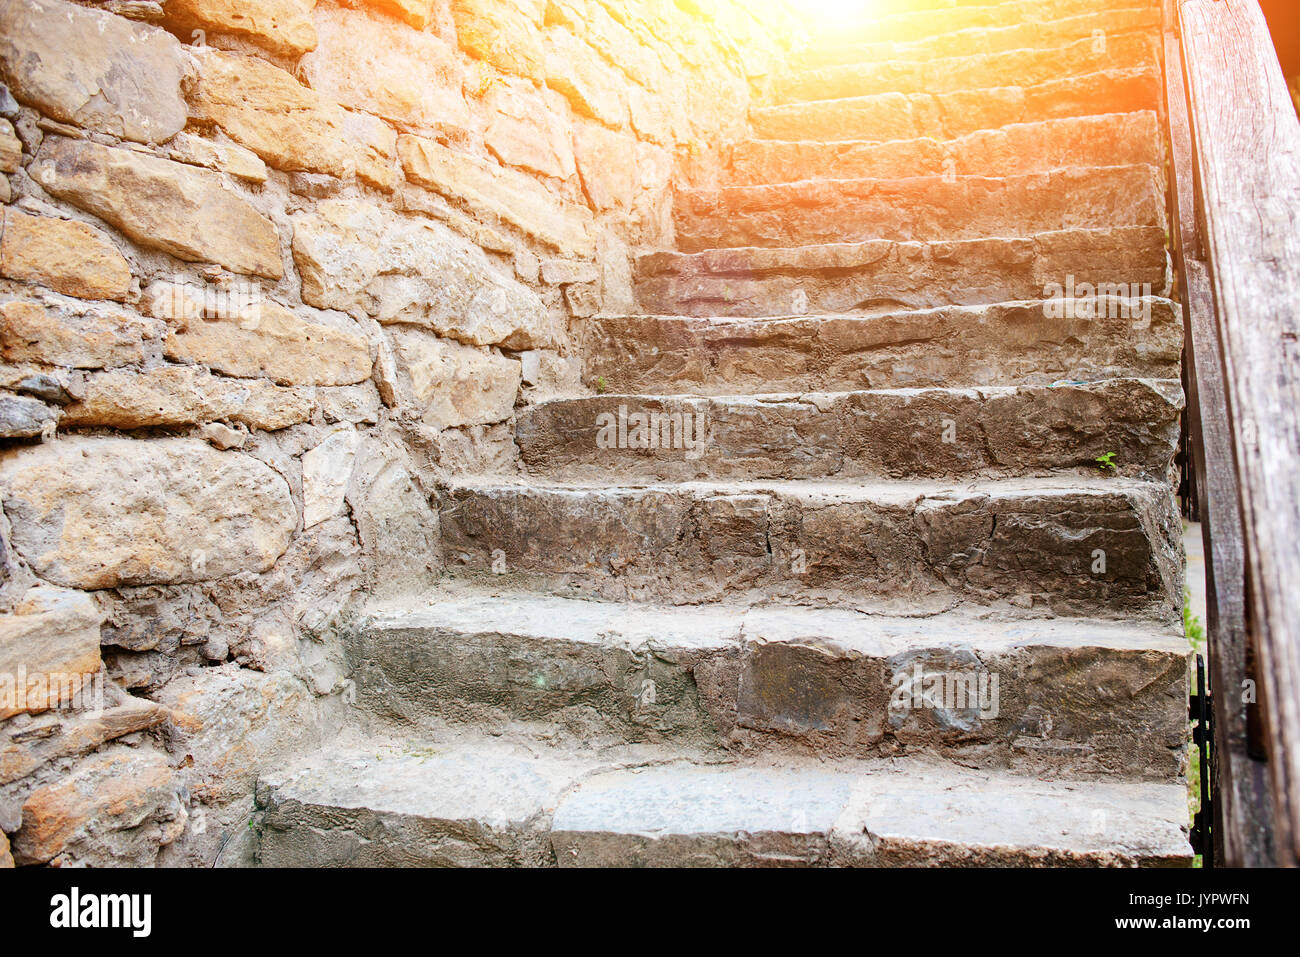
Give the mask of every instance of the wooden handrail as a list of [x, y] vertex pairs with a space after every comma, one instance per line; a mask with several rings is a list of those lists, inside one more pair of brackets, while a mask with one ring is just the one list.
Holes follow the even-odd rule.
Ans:
[[[1272, 802], [1258, 792], [1262, 769], [1243, 763], [1241, 753], [1220, 754], [1221, 835], [1229, 863], [1268, 863], [1260, 857], [1275, 852], [1277, 864], [1300, 864], [1300, 125], [1258, 0], [1178, 0], [1177, 15], [1188, 115], [1180, 133], [1177, 62], [1168, 62], [1170, 125], [1177, 187], [1178, 248], [1188, 320], [1195, 425], [1208, 503], [1209, 572], [1214, 578], [1210, 627], [1217, 721], [1227, 725], [1216, 734], [1239, 752], [1250, 735], [1242, 700], [1256, 680]], [[1259, 829], [1271, 823], [1272, 847], [1262, 848]]]

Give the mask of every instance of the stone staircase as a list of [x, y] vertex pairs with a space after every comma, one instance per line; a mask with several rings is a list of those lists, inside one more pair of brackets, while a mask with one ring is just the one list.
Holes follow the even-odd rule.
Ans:
[[[1032, 2], [943, 4], [836, 31], [797, 56], [752, 113], [754, 140], [733, 145], [720, 180], [678, 190], [676, 250], [641, 255], [635, 269], [642, 315], [589, 319], [583, 345], [588, 393], [531, 406], [517, 417], [522, 476], [466, 478], [442, 490], [439, 506], [446, 580], [438, 596], [369, 608], [348, 641], [358, 690], [354, 725], [326, 750], [260, 780], [257, 860], [264, 865], [1187, 865], [1185, 769], [1189, 648], [1181, 634], [1182, 548], [1169, 477], [1181, 412], [1179, 311], [1168, 300], [1157, 5], [1139, 0], [1036, 0]], [[1043, 301], [1051, 284], [1076, 292], [1101, 283], [1106, 296]]]

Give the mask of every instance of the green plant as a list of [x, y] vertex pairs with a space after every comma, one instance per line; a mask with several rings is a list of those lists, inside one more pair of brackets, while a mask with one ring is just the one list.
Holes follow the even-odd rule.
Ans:
[[596, 387], [598, 394], [605, 394], [608, 390], [608, 384], [604, 376], [599, 376], [596, 381]]
[[1185, 633], [1189, 642], [1197, 653], [1203, 653], [1205, 646], [1206, 637], [1204, 627], [1199, 617], [1192, 612], [1191, 605], [1191, 594], [1190, 589], [1185, 589], [1185, 598], [1183, 612], [1183, 620]]
[[1097, 457], [1095, 461], [1103, 472], [1107, 471], [1114, 472], [1118, 472], [1118, 466], [1114, 460], [1117, 453], [1112, 451]]

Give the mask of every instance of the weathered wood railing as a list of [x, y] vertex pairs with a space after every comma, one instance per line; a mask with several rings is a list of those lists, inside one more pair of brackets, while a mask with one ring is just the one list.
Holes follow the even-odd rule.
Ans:
[[1189, 406], [1195, 477], [1204, 525], [1209, 583], [1208, 626], [1215, 726], [1215, 858], [1227, 865], [1300, 864], [1300, 125], [1258, 0], [1166, 0], [1166, 94], [1172, 152], [1174, 245], [1186, 318]]

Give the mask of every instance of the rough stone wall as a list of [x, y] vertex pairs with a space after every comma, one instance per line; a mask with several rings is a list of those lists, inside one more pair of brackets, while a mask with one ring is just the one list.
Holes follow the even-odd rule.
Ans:
[[751, 87], [771, 68], [785, 34], [780, 11], [735, 0], [113, 0], [0, 0], [0, 646], [0, 863], [109, 864], [204, 863], [238, 857], [256, 772], [328, 735], [344, 716], [352, 693], [338, 639], [358, 601], [428, 590], [439, 576], [438, 517], [429, 500], [444, 475], [515, 470], [513, 416], [537, 397], [581, 388], [571, 341], [585, 317], [631, 309], [630, 250], [671, 244], [670, 183], [676, 163], [708, 167], [710, 146], [742, 129]]

